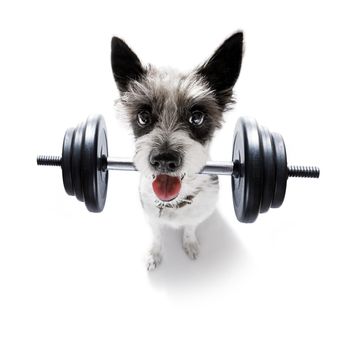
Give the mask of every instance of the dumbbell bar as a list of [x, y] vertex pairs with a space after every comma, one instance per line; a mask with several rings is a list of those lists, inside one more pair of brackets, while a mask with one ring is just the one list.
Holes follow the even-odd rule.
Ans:
[[[285, 146], [282, 136], [258, 125], [255, 120], [240, 117], [235, 128], [232, 161], [224, 162], [209, 161], [199, 173], [204, 174], [231, 175], [233, 202], [236, 216], [240, 222], [254, 222], [259, 213], [267, 212], [270, 207], [276, 208], [282, 205], [285, 195], [288, 177], [301, 177], [318, 178], [320, 174], [318, 167], [307, 167], [287, 166], [287, 159]], [[138, 171], [130, 159], [114, 158], [108, 157], [108, 150], [106, 126], [102, 116], [96, 115], [88, 118], [86, 122], [82, 123], [75, 128], [68, 129], [65, 134], [61, 157], [44, 156], [37, 156], [37, 165], [61, 166], [64, 186], [68, 195], [75, 195], [77, 199], [84, 202], [88, 210], [94, 212], [101, 212], [104, 207], [107, 193], [108, 177], [108, 170]]]

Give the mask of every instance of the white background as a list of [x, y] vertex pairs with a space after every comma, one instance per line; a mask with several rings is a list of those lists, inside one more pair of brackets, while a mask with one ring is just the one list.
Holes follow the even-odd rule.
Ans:
[[[229, 1], [223, 2], [105, 1], [3, 1], [0, 7], [0, 128], [1, 176], [0, 253], [0, 349], [319, 349], [350, 349], [350, 302], [349, 157], [349, 38], [350, 28], [347, 1]], [[322, 171], [320, 181], [290, 180], [285, 201], [281, 208], [260, 216], [255, 224], [247, 225], [238, 223], [233, 212], [229, 178], [221, 177], [221, 193], [218, 210], [213, 217], [199, 228], [201, 252], [197, 262], [189, 261], [182, 250], [179, 232], [166, 232], [164, 261], [159, 270], [147, 274], [143, 259], [151, 237], [138, 200], [138, 173], [110, 173], [109, 191], [105, 210], [100, 214], [89, 214], [82, 203], [64, 193], [59, 169], [38, 168], [35, 163], [37, 153], [59, 154], [64, 131], [84, 120], [90, 113], [99, 112], [105, 116], [108, 127], [110, 152], [113, 156], [133, 156], [133, 143], [130, 133], [114, 116], [113, 101], [118, 95], [110, 68], [110, 40], [113, 35], [123, 37], [144, 62], [188, 70], [205, 60], [223, 40], [237, 29], [245, 31], [246, 49], [241, 75], [236, 87], [238, 101], [236, 110], [227, 114], [225, 127], [214, 138], [211, 158], [219, 160], [230, 159], [233, 127], [238, 116], [247, 115], [284, 136], [290, 163], [319, 165]]]

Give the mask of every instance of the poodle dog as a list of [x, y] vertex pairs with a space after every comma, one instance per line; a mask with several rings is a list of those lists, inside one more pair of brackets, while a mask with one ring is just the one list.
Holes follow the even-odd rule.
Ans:
[[142, 206], [149, 220], [154, 236], [153, 244], [147, 257], [147, 270], [154, 270], [162, 261], [162, 232], [166, 226], [183, 229], [183, 249], [191, 259], [196, 259], [199, 253], [199, 245], [196, 235], [196, 227], [212, 214], [216, 206], [219, 186], [218, 176], [198, 174], [209, 158], [209, 148], [215, 129], [222, 127], [223, 113], [234, 105], [233, 88], [240, 73], [243, 51], [243, 32], [237, 32], [225, 40], [222, 44], [206, 62], [188, 73], [182, 73], [172, 69], [160, 69], [150, 65], [144, 66], [137, 56], [123, 40], [116, 37], [112, 38], [111, 62], [114, 77], [121, 96], [115, 104], [119, 112], [126, 117], [132, 128], [135, 139], [135, 149], [134, 162], [136, 167], [140, 172], [140, 197]]

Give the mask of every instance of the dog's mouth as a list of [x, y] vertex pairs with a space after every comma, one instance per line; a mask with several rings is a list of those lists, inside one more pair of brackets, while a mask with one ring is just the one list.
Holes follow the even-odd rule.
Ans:
[[174, 199], [179, 195], [181, 188], [181, 181], [185, 175], [181, 176], [172, 176], [165, 174], [159, 174], [155, 176], [155, 177], [152, 183], [153, 190], [156, 195], [161, 201], [168, 202]]

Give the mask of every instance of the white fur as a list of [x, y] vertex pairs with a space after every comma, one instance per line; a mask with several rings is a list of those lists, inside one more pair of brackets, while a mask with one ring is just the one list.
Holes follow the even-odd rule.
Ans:
[[[192, 139], [186, 131], [179, 129], [177, 124], [178, 104], [178, 98], [193, 103], [205, 100], [210, 113], [220, 121], [219, 111], [214, 96], [203, 79], [193, 74], [183, 75], [174, 70], [159, 70], [150, 66], [146, 77], [140, 82], [134, 81], [116, 104], [119, 113], [130, 121], [135, 118], [135, 106], [142, 103], [154, 104], [161, 95], [165, 99], [157, 124], [152, 131], [136, 139], [136, 150], [134, 158], [134, 162], [141, 175], [139, 191], [142, 204], [151, 226], [154, 236], [153, 243], [146, 260], [147, 270], [153, 270], [159, 265], [162, 259], [162, 234], [167, 226], [183, 230], [183, 249], [191, 259], [196, 259], [199, 253], [199, 245], [195, 232], [198, 225], [211, 215], [215, 208], [218, 194], [218, 182], [213, 180], [210, 176], [197, 174], [205, 164], [209, 157], [209, 141], [203, 144]], [[170, 149], [180, 148], [183, 155], [183, 162], [180, 171], [170, 174], [182, 178], [180, 191], [177, 197], [169, 202], [162, 202], [155, 194], [152, 187], [152, 183], [157, 173], [149, 164], [149, 155], [153, 149], [161, 146], [166, 141]], [[193, 196], [193, 200], [188, 200], [187, 196]], [[188, 202], [185, 206], [183, 202]], [[177, 206], [182, 203], [182, 207]]]
[[[199, 251], [199, 244], [195, 234], [196, 227], [211, 215], [215, 209], [217, 201], [219, 185], [211, 182], [209, 176], [205, 175], [185, 175], [182, 181], [181, 190], [177, 198], [173, 202], [174, 208], [165, 207], [162, 209], [158, 208], [159, 201], [152, 188], [152, 179], [141, 174], [140, 183], [140, 196], [144, 210], [148, 218], [154, 234], [154, 238], [153, 243], [147, 258], [147, 267], [150, 271], [159, 265], [162, 254], [161, 250], [162, 248], [162, 232], [168, 226], [183, 230], [183, 247], [188, 256], [193, 259], [197, 258]], [[194, 188], [201, 188], [201, 190], [194, 198], [191, 203], [181, 208], [176, 208], [176, 203], [180, 201], [193, 192]]]
[[[191, 139], [187, 133], [183, 131], [179, 131], [171, 132], [173, 125], [168, 125], [167, 131], [160, 127], [156, 127], [148, 134], [137, 139], [136, 144], [136, 150], [134, 161], [137, 168], [141, 172], [140, 185], [140, 198], [142, 202], [144, 210], [148, 218], [154, 234], [154, 239], [146, 260], [146, 265], [148, 270], [153, 270], [160, 264], [162, 257], [162, 232], [169, 226], [183, 230], [183, 248], [187, 255], [192, 259], [196, 259], [199, 253], [199, 243], [196, 237], [195, 231], [197, 226], [212, 214], [216, 206], [219, 184], [213, 182], [208, 175], [199, 175], [195, 173], [198, 173], [208, 159], [208, 144], [204, 145]], [[158, 138], [167, 139], [169, 145], [182, 145], [185, 155], [181, 173], [172, 174], [182, 177], [180, 192], [176, 198], [170, 202], [165, 203], [159, 200], [154, 193], [152, 186], [153, 178], [156, 173], [150, 166], [149, 161], [149, 155], [155, 143]], [[188, 195], [195, 195], [192, 201], [181, 208], [176, 206], [185, 200]], [[168, 208], [169, 204], [174, 208]]]

